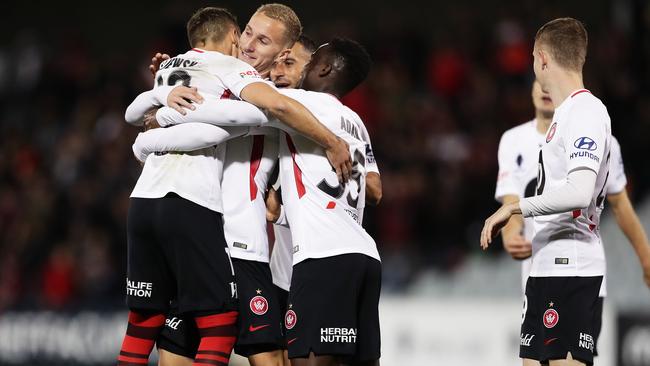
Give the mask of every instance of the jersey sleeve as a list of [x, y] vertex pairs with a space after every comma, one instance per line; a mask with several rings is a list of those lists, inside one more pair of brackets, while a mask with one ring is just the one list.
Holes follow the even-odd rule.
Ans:
[[378, 164], [377, 164], [372, 147], [370, 136], [364, 124], [359, 122], [359, 124], [361, 131], [362, 138], [366, 145], [366, 168], [367, 172], [373, 172], [379, 174]]
[[193, 122], [206, 123], [221, 126], [258, 126], [268, 122], [268, 118], [260, 109], [249, 103], [241, 101], [225, 99], [213, 100], [215, 99], [206, 99], [200, 104], [195, 104], [196, 110], [188, 110], [184, 116], [173, 108], [167, 107], [160, 108], [156, 114], [156, 119], [161, 127], [165, 127], [171, 125]]
[[620, 145], [617, 139], [612, 136], [610, 152], [610, 169], [607, 184], [607, 194], [616, 194], [622, 192], [627, 184], [626, 176], [624, 170], [624, 165]]
[[563, 139], [565, 156], [567, 163], [567, 171], [570, 172], [577, 169], [590, 169], [598, 174], [602, 159], [608, 158], [605, 156], [607, 144], [609, 140], [609, 131], [606, 118], [602, 109], [583, 104], [574, 106], [569, 112], [569, 117], [567, 129]]
[[215, 73], [229, 90], [238, 98], [240, 98], [240, 92], [247, 86], [256, 82], [266, 82], [253, 67], [238, 59], [232, 58], [227, 67], [215, 69]]
[[495, 199], [501, 203], [505, 195], [514, 195], [521, 196], [521, 191], [519, 188], [520, 184], [514, 172], [517, 168], [516, 163], [516, 158], [509, 133], [504, 133], [501, 138], [498, 149], [498, 163], [499, 167], [495, 193]]
[[138, 160], [144, 162], [149, 154], [156, 152], [163, 152], [176, 151], [187, 152], [209, 147], [222, 143], [230, 139], [247, 134], [249, 127], [224, 127], [224, 128], [202, 123], [187, 123], [181, 125], [164, 128], [153, 129], [139, 134], [132, 147], [133, 153]]

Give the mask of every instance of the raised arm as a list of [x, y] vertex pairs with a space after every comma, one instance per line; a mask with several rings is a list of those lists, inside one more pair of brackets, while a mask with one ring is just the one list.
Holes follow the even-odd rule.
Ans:
[[240, 136], [245, 134], [249, 131], [249, 127], [229, 127], [223, 128], [203, 123], [186, 123], [186, 124], [164, 128], [153, 129], [139, 134], [132, 147], [135, 156], [139, 161], [144, 162], [149, 154], [156, 152], [183, 151], [183, 152], [192, 151], [216, 145], [224, 142], [232, 138]]

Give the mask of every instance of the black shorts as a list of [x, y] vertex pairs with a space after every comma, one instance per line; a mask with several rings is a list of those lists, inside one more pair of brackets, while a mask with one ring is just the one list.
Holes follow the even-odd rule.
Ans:
[[283, 339], [281, 345], [282, 349], [287, 350], [286, 335], [286, 329], [284, 326], [284, 317], [288, 309], [288, 300], [289, 292], [277, 286], [275, 286], [280, 306], [281, 321], [282, 327], [281, 325]]
[[520, 357], [532, 359], [544, 362], [550, 360], [565, 359], [569, 351], [573, 358], [589, 365], [593, 364], [593, 355], [596, 339], [596, 326], [595, 322], [599, 299], [598, 295], [603, 276], [595, 277], [529, 277], [526, 287], [526, 295], [524, 303], [524, 313], [522, 321], [520, 345]]
[[181, 315], [175, 307], [175, 302], [172, 302], [172, 309], [168, 315], [165, 322], [165, 326], [159, 335], [156, 341], [157, 347], [175, 354], [194, 359], [200, 342], [200, 336], [196, 325], [193, 316]]
[[593, 355], [598, 357], [597, 345], [599, 337], [602, 327], [602, 319], [603, 309], [604, 297], [599, 297], [597, 301], [596, 308], [594, 315], [594, 321], [593, 319], [594, 329], [593, 333], [594, 335], [594, 350]]
[[378, 306], [381, 286], [381, 262], [363, 254], [346, 254], [332, 257], [316, 259], [309, 259], [294, 265], [289, 298], [289, 304], [285, 319], [289, 358], [306, 358], [312, 352], [316, 355], [327, 355], [338, 356], [345, 362], [360, 362], [380, 359], [380, 332]]
[[131, 198], [127, 223], [128, 260], [127, 271], [127, 305], [132, 309], [155, 310], [165, 312], [169, 310], [170, 300], [177, 299], [178, 313], [199, 312], [224, 312], [236, 309], [236, 292], [233, 272], [224, 236], [221, 214], [170, 193], [166, 197], [153, 199]]
[[235, 346], [235, 352], [240, 355], [246, 357], [259, 353], [282, 349], [285, 343], [282, 325], [285, 306], [279, 298], [277, 288], [272, 282], [270, 267], [268, 263], [233, 258], [239, 301], [238, 337]]

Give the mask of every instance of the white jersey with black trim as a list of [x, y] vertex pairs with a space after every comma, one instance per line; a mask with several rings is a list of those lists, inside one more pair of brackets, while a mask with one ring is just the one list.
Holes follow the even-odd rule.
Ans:
[[539, 152], [536, 196], [565, 185], [569, 172], [579, 169], [589, 169], [596, 173], [595, 187], [585, 187], [594, 191], [589, 206], [584, 209], [548, 215], [534, 216], [533, 253], [530, 276], [537, 277], [577, 277], [599, 276], [605, 274], [605, 263], [604, 252], [599, 232], [600, 215], [604, 203], [609, 167], [611, 139], [611, 122], [606, 108], [601, 101], [584, 88], [574, 92], [556, 108], [552, 124], [547, 132], [545, 143]]
[[[273, 224], [275, 240], [271, 255], [270, 266], [274, 284], [284, 290], [289, 291], [291, 281], [293, 260], [292, 256], [293, 242], [289, 225], [285, 225]], [[366, 150], [365, 159], [366, 157], [366, 169], [367, 173], [373, 172], [379, 174], [379, 169], [372, 148], [370, 136], [364, 124], [358, 124], [361, 139], [365, 142]], [[360, 211], [360, 217], [363, 221], [363, 207]], [[288, 184], [294, 184], [291, 180]]]
[[226, 150], [222, 186], [224, 214], [224, 232], [226, 240], [230, 248], [231, 257], [241, 259], [269, 263], [269, 247], [267, 230], [265, 196], [270, 177], [277, 161], [279, 149], [279, 131], [274, 128], [260, 128], [254, 130], [259, 134], [232, 139], [226, 143]]
[[353, 174], [346, 184], [339, 184], [337, 177], [326, 156], [324, 149], [312, 141], [294, 132], [286, 132], [280, 139], [280, 170], [283, 204], [290, 227], [293, 241], [293, 265], [309, 258], [321, 258], [352, 253], [359, 253], [380, 260], [375, 242], [361, 225], [365, 202], [366, 150], [366, 144], [362, 136], [362, 122], [358, 115], [332, 96], [328, 94], [295, 89], [288, 89], [280, 91], [301, 103], [325, 126], [348, 143], [353, 161]]
[[[520, 198], [534, 195], [536, 186], [539, 151], [544, 142], [545, 136], [537, 130], [537, 121], [533, 120], [509, 129], [502, 135], [498, 151], [499, 172], [495, 196], [496, 201], [502, 202], [503, 197], [507, 195], [514, 195]], [[613, 194], [620, 193], [625, 187], [627, 182], [623, 167], [623, 162], [620, 150], [620, 146], [616, 138], [612, 135], [612, 140], [610, 164], [610, 175], [607, 181], [607, 194]], [[522, 291], [524, 291], [531, 267], [531, 257], [521, 261], [522, 267], [521, 273], [522, 283]], [[522, 234], [527, 241], [532, 241], [533, 233], [533, 218], [524, 218], [524, 228]], [[602, 281], [599, 296], [606, 297], [606, 280]]]
[[[141, 198], [160, 198], [171, 192], [206, 208], [219, 212], [223, 211], [221, 195], [221, 180], [225, 150], [223, 145], [216, 146], [185, 153], [159, 153], [149, 155], [131, 196]], [[263, 81], [252, 67], [241, 60], [216, 52], [194, 49], [162, 62], [155, 78], [155, 88], [160, 86], [182, 84], [196, 87], [203, 98], [227, 98], [231, 95], [238, 97], [243, 88], [251, 83]]]

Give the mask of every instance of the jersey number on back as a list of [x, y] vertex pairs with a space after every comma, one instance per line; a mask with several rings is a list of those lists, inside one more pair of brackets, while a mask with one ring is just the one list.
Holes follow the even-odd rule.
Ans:
[[[182, 86], [188, 87], [190, 86], [191, 78], [190, 74], [184, 70], [175, 70], [168, 75], [167, 81], [167, 85], [172, 86], [177, 85], [180, 80]], [[162, 75], [159, 75], [156, 80], [157, 85], [159, 86], [163, 85], [164, 80]]]
[[[357, 205], [361, 188], [361, 183], [362, 174], [359, 169], [360, 166], [365, 167], [365, 158], [359, 150], [355, 150], [353, 154], [353, 158], [352, 171], [350, 179], [356, 183], [357, 187], [355, 195], [351, 190], [346, 197], [348, 204], [352, 207], [356, 207]], [[335, 199], [341, 198], [345, 192], [345, 190], [349, 183], [343, 184], [344, 185], [338, 184], [335, 186], [331, 186], [324, 178], [317, 186], [319, 189]]]

